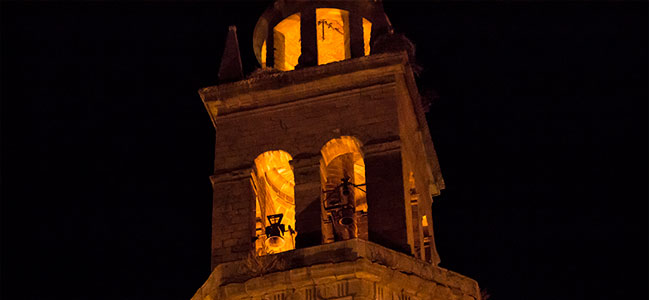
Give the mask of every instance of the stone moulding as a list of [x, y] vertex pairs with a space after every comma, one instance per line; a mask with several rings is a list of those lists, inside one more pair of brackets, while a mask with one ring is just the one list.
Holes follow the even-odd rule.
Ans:
[[258, 257], [252, 254], [242, 260], [220, 264], [215, 268], [207, 281], [194, 295], [193, 300], [216, 299], [335, 299], [346, 297], [362, 299], [394, 300], [455, 299], [463, 300], [480, 299], [480, 293], [476, 281], [454, 272], [429, 264], [410, 256], [386, 248], [364, 240], [354, 239], [345, 241], [295, 250], [277, 254]]
[[396, 81], [395, 76], [406, 72], [405, 68], [408, 59], [404, 53], [388, 53], [357, 58], [319, 66], [290, 71], [256, 76], [240, 81], [203, 88], [199, 90], [199, 94], [213, 120], [219, 116], [239, 111], [243, 111], [270, 105], [274, 105], [328, 94], [338, 91], [358, 88]]

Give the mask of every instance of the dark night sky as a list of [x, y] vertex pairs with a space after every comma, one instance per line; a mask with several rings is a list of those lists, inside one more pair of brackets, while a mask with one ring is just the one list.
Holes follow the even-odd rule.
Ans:
[[[396, 30], [406, 34], [418, 47], [418, 62], [426, 69], [417, 80], [423, 93], [435, 89], [439, 95], [427, 117], [448, 188], [433, 204], [436, 240], [443, 266], [476, 279], [496, 300], [621, 299], [647, 295], [648, 269], [648, 85], [648, 3], [438, 2], [391, 2], [384, 7]], [[2, 200], [1, 297], [7, 299], [77, 299], [189, 299], [209, 275], [211, 199], [210, 182], [215, 132], [196, 90], [215, 83], [227, 25], [237, 25], [246, 73], [257, 68], [250, 42], [254, 23], [270, 1], [255, 2], [131, 3], [1, 3], [2, 98], [1, 107]]]

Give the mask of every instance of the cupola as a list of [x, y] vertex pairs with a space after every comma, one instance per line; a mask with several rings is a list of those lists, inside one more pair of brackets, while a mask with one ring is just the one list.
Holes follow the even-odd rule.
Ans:
[[254, 29], [253, 42], [254, 51], [258, 61], [262, 67], [271, 67], [283, 71], [287, 71], [302, 67], [320, 65], [368, 55], [372, 52], [372, 45], [375, 38], [383, 34], [392, 32], [392, 28], [380, 1], [365, 0], [331, 1], [297, 0], [277, 0], [267, 9], [259, 19]]

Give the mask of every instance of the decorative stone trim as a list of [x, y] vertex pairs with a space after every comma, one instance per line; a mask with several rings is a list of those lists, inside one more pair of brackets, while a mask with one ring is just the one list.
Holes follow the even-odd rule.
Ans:
[[221, 183], [240, 180], [246, 178], [250, 178], [252, 170], [251, 166], [248, 166], [233, 170], [227, 170], [221, 173], [218, 173], [210, 176], [210, 180], [213, 186], [218, 183]]

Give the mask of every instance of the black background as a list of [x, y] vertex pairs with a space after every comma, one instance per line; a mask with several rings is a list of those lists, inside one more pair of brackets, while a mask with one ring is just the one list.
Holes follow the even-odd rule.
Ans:
[[[426, 69], [417, 80], [423, 93], [439, 93], [427, 116], [447, 187], [433, 205], [436, 240], [443, 266], [475, 279], [495, 299], [621, 299], [647, 296], [648, 212], [648, 36], [647, 3], [471, 2], [388, 2], [383, 5], [395, 28], [416, 43], [419, 63]], [[186, 2], [2, 3], [1, 37], [2, 71], [2, 175], [2, 297], [8, 299], [189, 299], [210, 274], [211, 175], [215, 131], [196, 91], [200, 88], [216, 84], [218, 66], [228, 25], [237, 25], [245, 72], [249, 73], [257, 67], [251, 46], [252, 27], [270, 1], [254, 2]]]

